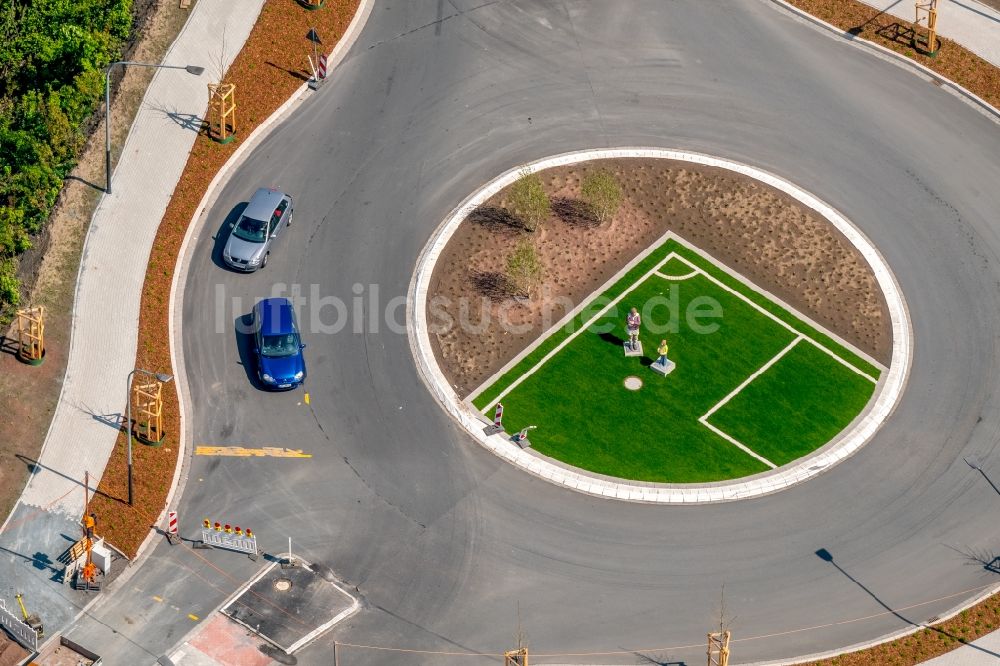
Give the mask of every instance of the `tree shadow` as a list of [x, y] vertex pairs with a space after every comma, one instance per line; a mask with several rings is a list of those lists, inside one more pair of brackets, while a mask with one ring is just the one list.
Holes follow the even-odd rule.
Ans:
[[0, 333], [0, 353], [6, 353], [16, 357], [18, 356], [19, 344], [16, 338], [6, 336], [6, 334]]
[[507, 233], [526, 231], [524, 223], [505, 208], [494, 206], [481, 205], [472, 211], [467, 218], [471, 223], [479, 225], [492, 232]]
[[591, 205], [579, 199], [561, 198], [557, 198], [552, 201], [551, 206], [552, 212], [560, 219], [569, 225], [586, 228], [594, 228], [601, 225], [596, 213]]
[[962, 637], [954, 635], [937, 627], [931, 626], [922, 622], [916, 622], [906, 617], [881, 600], [871, 589], [855, 578], [834, 561], [832, 554], [825, 547], [815, 551], [816, 556], [822, 560], [832, 565], [849, 580], [860, 588], [888, 612], [903, 622], [912, 626], [924, 628], [951, 639], [971, 648], [1000, 659], [1000, 654], [974, 644]]
[[288, 69], [270, 61], [266, 61], [265, 64], [279, 70], [287, 73], [293, 77], [303, 81], [309, 81], [311, 78], [309, 74], [304, 72]]
[[887, 10], [896, 4], [897, 4], [902, 0], [896, 0], [896, 2], [888, 8], [876, 12], [873, 16], [863, 23], [848, 30], [847, 32], [853, 36], [857, 36], [864, 32], [865, 29], [871, 24], [887, 13]]
[[902, 24], [898, 22], [894, 22], [876, 29], [875, 34], [885, 39], [906, 47], [916, 48], [916, 33], [912, 26]]
[[222, 222], [216, 234], [212, 237], [214, 241], [212, 253], [212, 261], [218, 267], [231, 272], [239, 273], [243, 271], [237, 271], [229, 266], [223, 259], [223, 253], [231, 231], [248, 205], [248, 202], [242, 202], [233, 207]]
[[961, 548], [945, 544], [943, 545], [964, 557], [966, 565], [977, 566], [981, 566], [985, 571], [996, 574], [1000, 574], [1000, 558], [995, 551], [989, 550], [977, 550], [973, 548], [968, 548], [964, 550]]
[[147, 109], [157, 112], [174, 122], [182, 128], [200, 134], [206, 133], [209, 127], [209, 123], [198, 115], [190, 113], [184, 113], [175, 108], [169, 108], [161, 103], [154, 103], [150, 102], [145, 105]]
[[638, 652], [633, 652], [633, 654], [645, 664], [650, 664], [654, 666], [687, 666], [687, 663], [683, 661], [672, 660], [669, 656], [653, 655], [649, 655]]
[[94, 420], [117, 430], [125, 431], [125, 415], [121, 413], [101, 414], [96, 412], [86, 404], [80, 403], [74, 403], [73, 407], [79, 411], [89, 416]]
[[504, 273], [493, 271], [471, 271], [471, 280], [474, 287], [481, 295], [485, 296], [494, 302], [500, 302], [517, 295], [517, 288], [513, 281]]

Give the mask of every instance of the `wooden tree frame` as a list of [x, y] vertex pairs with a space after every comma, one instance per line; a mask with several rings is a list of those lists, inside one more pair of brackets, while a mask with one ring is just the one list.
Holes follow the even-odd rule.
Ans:
[[[937, 12], [938, 0], [927, 0], [921, 4], [920, 0], [916, 0], [915, 5], [915, 18], [914, 27], [915, 31], [914, 44], [914, 48], [920, 49], [929, 55], [935, 55], [938, 49], [936, 30]], [[927, 29], [926, 45], [922, 46], [919, 42], [919, 28], [925, 21]]]
[[515, 650], [507, 651], [504, 654], [504, 666], [529, 666], [528, 655], [528, 647], [522, 647]]
[[136, 411], [135, 425], [136, 437], [146, 442], [157, 443], [163, 441], [164, 433], [162, 427], [162, 413], [163, 409], [162, 392], [162, 382], [157, 381], [137, 385], [134, 388], [133, 407]]
[[236, 127], [236, 117], [235, 113], [237, 106], [234, 98], [236, 87], [233, 83], [219, 83], [217, 84], [208, 84], [209, 96], [209, 135], [215, 140], [221, 143], [227, 143], [235, 139]]
[[44, 334], [44, 306], [38, 306], [17, 311], [18, 349], [18, 354], [22, 360], [31, 363], [40, 363], [45, 355]]
[[730, 644], [731, 632], [727, 630], [723, 632], [716, 632], [708, 633], [708, 648], [707, 653], [708, 657], [707, 666], [728, 666], [729, 662], [730, 651], [729, 644]]

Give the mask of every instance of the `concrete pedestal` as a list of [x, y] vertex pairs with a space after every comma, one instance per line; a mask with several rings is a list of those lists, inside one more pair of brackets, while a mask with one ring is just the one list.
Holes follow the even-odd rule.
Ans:
[[641, 357], [643, 354], [643, 350], [641, 341], [638, 342], [635, 349], [633, 350], [630, 345], [628, 341], [623, 342], [624, 354], [627, 357]]
[[671, 373], [676, 368], [676, 363], [668, 359], [666, 359], [664, 364], [662, 364], [655, 362], [650, 366], [650, 369], [659, 374], [665, 376]]

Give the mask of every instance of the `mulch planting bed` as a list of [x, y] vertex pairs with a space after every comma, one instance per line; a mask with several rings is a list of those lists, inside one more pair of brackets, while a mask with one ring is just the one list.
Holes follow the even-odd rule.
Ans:
[[[439, 300], [454, 322], [467, 321], [471, 326], [434, 327], [440, 320], [431, 313], [432, 341], [441, 369], [460, 395], [466, 396], [566, 313], [564, 303], [578, 305], [643, 250], [670, 229], [887, 365], [891, 354], [891, 330], [885, 303], [870, 268], [856, 249], [822, 217], [770, 186], [723, 169], [658, 159], [597, 160], [543, 171], [540, 176], [555, 211], [537, 232], [525, 232], [503, 216], [509, 190], [500, 192], [462, 223], [442, 253], [432, 276], [428, 298]], [[496, 297], [489, 278], [504, 275], [507, 258], [520, 238], [533, 238], [544, 270], [543, 281], [534, 298], [519, 302]], [[622, 206], [609, 222], [594, 225], [578, 215], [581, 178], [598, 167], [614, 172], [625, 193]], [[508, 333], [503, 321], [521, 328], [518, 333]]]
[[[921, 53], [912, 44], [911, 24], [855, 0], [787, 0], [793, 5], [843, 30], [902, 54], [966, 88], [995, 107], [1000, 106], [1000, 69], [951, 40], [939, 37], [940, 43], [938, 51], [934, 57]], [[927, 37], [924, 31], [920, 38]]]
[[[311, 53], [311, 44], [304, 37], [314, 26], [328, 51], [340, 39], [358, 7], [359, 0], [328, 0], [320, 11], [308, 11], [293, 0], [267, 0], [244, 47], [230, 68], [224, 82], [235, 83], [238, 108], [238, 137], [245, 137], [293, 94], [309, 75], [306, 53]], [[168, 332], [170, 287], [182, 240], [210, 181], [236, 149], [238, 141], [221, 146], [203, 132], [196, 142], [155, 238], [143, 289], [136, 366], [156, 372], [172, 373]], [[126, 434], [123, 430], [102, 477], [99, 491], [90, 508], [98, 517], [99, 533], [132, 558], [165, 504], [178, 460], [178, 439], [181, 428], [176, 387], [171, 382], [163, 387], [164, 427], [168, 438], [160, 447], [133, 445], [135, 503], [130, 511], [124, 501], [127, 496]]]

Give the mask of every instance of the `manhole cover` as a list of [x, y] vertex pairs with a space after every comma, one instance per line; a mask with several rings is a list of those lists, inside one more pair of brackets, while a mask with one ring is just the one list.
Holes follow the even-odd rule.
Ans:
[[292, 581], [286, 578], [282, 578], [274, 581], [273, 585], [276, 590], [284, 592], [289, 590], [292, 586]]
[[625, 388], [633, 391], [638, 390], [642, 387], [643, 383], [639, 377], [634, 376], [630, 376], [624, 379], [624, 384]]

